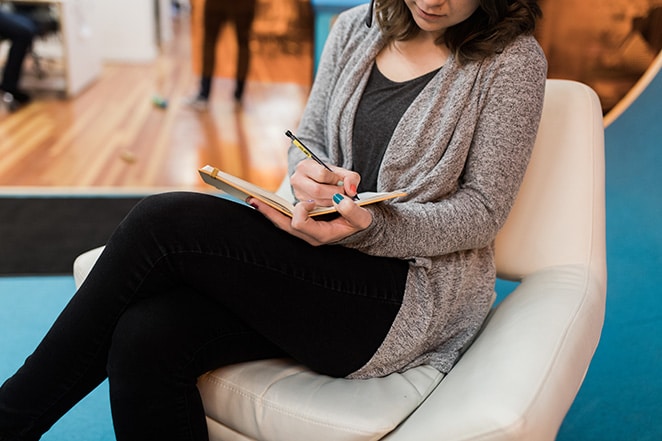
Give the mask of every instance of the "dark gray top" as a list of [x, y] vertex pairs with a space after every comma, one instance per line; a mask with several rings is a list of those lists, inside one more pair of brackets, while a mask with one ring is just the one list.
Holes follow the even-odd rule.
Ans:
[[383, 75], [375, 63], [358, 107], [354, 123], [353, 140], [353, 145], [358, 147], [353, 149], [353, 170], [362, 175], [358, 191], [377, 191], [377, 180], [379, 168], [385, 151], [394, 130], [403, 114], [422, 90], [436, 73], [438, 69], [414, 79], [402, 82], [395, 82]]

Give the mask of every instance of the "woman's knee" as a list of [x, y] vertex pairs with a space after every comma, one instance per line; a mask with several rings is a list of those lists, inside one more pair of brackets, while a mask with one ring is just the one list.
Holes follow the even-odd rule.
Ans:
[[190, 192], [168, 192], [147, 196], [137, 203], [129, 215], [136, 215], [153, 217], [154, 216], [158, 217], [175, 213], [181, 213], [182, 209], [192, 204], [201, 197], [206, 195]]
[[212, 196], [188, 192], [172, 192], [147, 196], [135, 205], [119, 226], [121, 230], [132, 231], [140, 235], [147, 233], [158, 233], [160, 229], [173, 231], [177, 229], [179, 224], [196, 217], [200, 218], [205, 211], [205, 205], [212, 202], [206, 199]]
[[160, 368], [169, 366], [168, 359], [171, 354], [168, 348], [168, 328], [156, 323], [150, 313], [143, 308], [133, 308], [129, 307], [122, 315], [116, 325], [112, 338], [108, 356], [107, 372], [109, 377], [124, 376], [144, 376], [154, 372]]
[[224, 229], [240, 227], [247, 222], [251, 211], [239, 204], [220, 197], [201, 193], [187, 192], [173, 192], [149, 196], [139, 202], [129, 214], [123, 223], [134, 224], [142, 230], [156, 236], [161, 229], [169, 238], [180, 232], [185, 233], [186, 239], [207, 234], [221, 234]]
[[170, 285], [149, 297], [142, 299], [129, 307], [123, 312], [116, 324], [112, 337], [109, 352], [107, 369], [109, 377], [127, 377], [136, 378], [145, 377], [184, 376], [192, 378], [200, 374], [197, 367], [198, 361], [207, 348], [212, 348], [221, 335], [239, 333], [227, 312], [215, 302], [203, 296], [190, 292], [188, 287], [174, 288]]

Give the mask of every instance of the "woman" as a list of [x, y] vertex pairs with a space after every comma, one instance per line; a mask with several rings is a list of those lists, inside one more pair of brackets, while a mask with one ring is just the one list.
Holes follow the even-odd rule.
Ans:
[[[231, 363], [287, 355], [323, 374], [354, 379], [380, 376], [426, 363], [447, 372], [480, 328], [493, 302], [495, 276], [493, 241], [517, 194], [535, 138], [543, 100], [547, 62], [531, 34], [539, 10], [535, 0], [382, 0], [374, 6], [377, 26], [365, 27], [374, 15], [365, 5], [341, 14], [332, 30], [297, 135], [332, 167], [331, 172], [294, 149], [289, 152], [292, 189], [300, 201], [291, 220], [253, 198], [247, 201], [255, 210], [208, 195], [178, 193], [154, 196], [137, 205], [117, 229], [92, 272], [26, 364], [0, 389], [0, 440], [33, 440], [108, 375], [117, 440], [171, 439], [202, 440], [208, 436], [195, 378], [208, 370]], [[362, 208], [351, 200], [358, 189], [407, 190], [407, 197]], [[330, 220], [314, 220], [306, 215], [314, 205], [336, 204], [340, 216]]]

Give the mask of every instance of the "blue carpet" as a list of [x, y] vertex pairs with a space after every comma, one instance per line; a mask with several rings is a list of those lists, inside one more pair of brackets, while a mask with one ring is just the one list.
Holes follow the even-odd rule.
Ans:
[[[14, 372], [39, 342], [52, 323], [68, 301], [75, 289], [72, 277], [68, 276], [50, 277], [0, 278], [0, 383]], [[115, 439], [112, 426], [107, 382], [104, 382], [58, 422], [42, 439], [42, 441], [111, 441]]]
[[606, 129], [606, 177], [608, 282], [606, 319], [600, 343], [582, 388], [561, 429], [558, 439], [562, 441], [662, 441], [662, 303], [662, 167], [662, 126], [660, 118], [662, 98], [662, 74], [658, 74], [643, 95], [620, 117]]

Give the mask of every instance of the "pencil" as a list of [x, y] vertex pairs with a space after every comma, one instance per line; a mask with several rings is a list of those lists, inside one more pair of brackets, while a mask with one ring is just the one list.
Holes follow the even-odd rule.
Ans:
[[[314, 160], [328, 170], [334, 172], [326, 164], [309, 149], [288, 129], [285, 133], [285, 135], [292, 139], [293, 144], [297, 147], [308, 157]], [[355, 200], [359, 200], [358, 194], [351, 199]], [[338, 185], [342, 185], [342, 181], [339, 181]]]
[[309, 149], [288, 129], [285, 133], [285, 135], [292, 139], [293, 144], [297, 147], [308, 157], [314, 160], [328, 170], [334, 172], [328, 166]]

